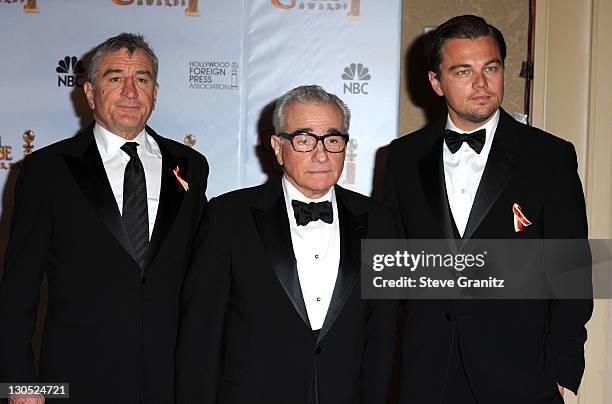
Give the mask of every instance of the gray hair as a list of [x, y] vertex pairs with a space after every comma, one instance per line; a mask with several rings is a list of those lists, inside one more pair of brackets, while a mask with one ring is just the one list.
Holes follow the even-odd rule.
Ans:
[[99, 63], [102, 57], [110, 53], [116, 52], [122, 49], [127, 49], [129, 55], [131, 55], [137, 50], [142, 50], [148, 57], [153, 67], [153, 79], [155, 83], [157, 82], [158, 68], [158, 60], [153, 51], [147, 43], [142, 35], [129, 33], [122, 33], [114, 37], [109, 38], [105, 41], [96, 47], [88, 69], [88, 80], [95, 88], [95, 76], [97, 72]]
[[334, 94], [326, 92], [323, 88], [317, 85], [304, 85], [295, 88], [289, 91], [277, 99], [275, 108], [273, 114], [273, 123], [274, 129], [277, 134], [285, 132], [285, 111], [288, 105], [297, 102], [305, 104], [309, 103], [332, 104], [337, 106], [341, 112], [343, 117], [343, 126], [342, 131], [346, 133], [349, 129], [351, 114], [347, 106], [339, 97]]

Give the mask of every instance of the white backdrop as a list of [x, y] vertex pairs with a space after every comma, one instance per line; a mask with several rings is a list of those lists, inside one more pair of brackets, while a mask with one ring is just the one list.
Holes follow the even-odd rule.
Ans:
[[0, 0], [0, 123], [0, 184], [4, 184], [12, 165], [23, 158], [24, 130], [34, 131], [34, 150], [75, 134], [89, 123], [91, 117], [82, 94], [86, 66], [81, 62], [98, 43], [121, 32], [142, 32], [158, 56], [160, 91], [156, 108], [148, 122], [159, 134], [183, 142], [189, 133], [195, 141], [194, 147], [206, 156], [211, 166], [208, 193], [209, 197], [234, 189], [265, 182], [270, 167], [261, 161], [269, 161], [272, 155], [259, 145], [269, 131], [269, 107], [275, 98], [297, 85], [316, 83], [341, 97], [352, 110], [351, 143], [341, 184], [367, 194], [371, 192], [375, 151], [397, 136], [401, 24], [401, 0], [47, 0]]

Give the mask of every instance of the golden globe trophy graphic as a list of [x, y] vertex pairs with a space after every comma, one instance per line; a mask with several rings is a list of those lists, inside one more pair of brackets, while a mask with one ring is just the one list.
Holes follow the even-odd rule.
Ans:
[[23, 134], [24, 145], [23, 146], [23, 156], [24, 158], [31, 153], [34, 148], [33, 142], [35, 138], [35, 133], [31, 130], [26, 130]]
[[195, 135], [191, 134], [187, 134], [183, 140], [184, 144], [190, 147], [193, 147], [196, 143], [196, 139]]
[[348, 17], [349, 20], [356, 20], [361, 18], [360, 8], [361, 2], [360, 0], [352, 0], [351, 3], [347, 18]]
[[344, 180], [344, 187], [351, 189], [356, 189], [356, 161], [357, 155], [356, 151], [358, 147], [357, 139], [353, 138], [349, 140], [346, 149], [347, 149], [346, 156], [344, 172], [345, 177]]
[[38, 13], [39, 11], [38, 7], [37, 6], [37, 0], [27, 0], [23, 10], [26, 13]]
[[188, 16], [200, 16], [200, 13], [198, 5], [198, 0], [189, 0], [188, 5], [188, 6], [185, 11], [185, 15]]

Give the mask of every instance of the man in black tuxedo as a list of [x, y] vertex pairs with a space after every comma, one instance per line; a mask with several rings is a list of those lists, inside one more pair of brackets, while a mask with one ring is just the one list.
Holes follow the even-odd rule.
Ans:
[[[587, 224], [584, 198], [578, 174], [575, 151], [570, 143], [537, 129], [516, 122], [500, 106], [503, 99], [505, 43], [501, 32], [479, 17], [467, 15], [453, 18], [438, 27], [432, 37], [429, 78], [433, 90], [447, 102], [448, 118], [390, 143], [384, 200], [400, 215], [405, 238], [418, 239], [439, 238], [454, 239], [514, 239], [587, 238]], [[577, 392], [584, 368], [585, 324], [592, 313], [592, 301], [542, 300], [521, 301], [411, 300], [406, 302], [402, 339], [400, 403], [562, 403], [563, 387]], [[526, 265], [518, 255], [513, 265]]]
[[275, 134], [271, 140], [278, 163], [283, 167], [283, 177], [260, 186], [235, 191], [211, 200], [206, 211], [206, 220], [196, 240], [194, 258], [185, 283], [177, 357], [177, 395], [179, 403], [268, 404], [307, 403], [333, 404], [354, 403], [380, 404], [387, 401], [393, 356], [396, 301], [363, 301], [360, 297], [360, 245], [362, 238], [394, 238], [395, 228], [392, 212], [381, 204], [336, 185], [343, 168], [350, 118], [349, 110], [339, 98], [317, 86], [302, 86], [289, 91], [277, 101], [274, 116]]
[[[0, 382], [69, 382], [70, 398], [61, 402], [88, 403], [170, 403], [173, 399], [173, 366], [178, 319], [179, 297], [193, 239], [205, 205], [205, 186], [208, 170], [206, 159], [194, 150], [157, 134], [145, 125], [154, 107], [157, 94], [157, 58], [141, 36], [125, 33], [109, 39], [97, 47], [93, 56], [84, 88], [95, 122], [74, 138], [64, 140], [33, 153], [24, 160], [16, 188], [15, 204], [0, 291]], [[31, 342], [42, 274], [48, 278], [48, 303], [38, 378], [34, 369]]]

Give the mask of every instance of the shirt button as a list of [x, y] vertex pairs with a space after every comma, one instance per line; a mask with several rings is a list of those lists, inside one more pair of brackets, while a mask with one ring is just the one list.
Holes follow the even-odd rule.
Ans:
[[318, 253], [317, 255], [316, 253], [314, 257], [316, 258], [314, 259], [316, 259], [320, 258], [319, 257]]
[[319, 298], [318, 296], [316, 299], [317, 302], [320, 302], [321, 300], [320, 296]]
[[466, 191], [465, 188], [463, 188], [459, 191], [463, 194], [465, 194]]

